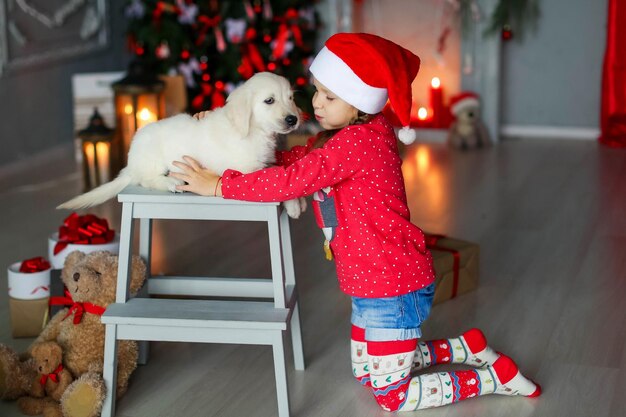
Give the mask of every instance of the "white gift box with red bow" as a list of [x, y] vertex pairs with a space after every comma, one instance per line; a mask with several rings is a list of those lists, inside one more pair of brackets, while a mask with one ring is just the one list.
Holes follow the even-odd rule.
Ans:
[[10, 298], [25, 300], [32, 300], [46, 298], [50, 296], [50, 268], [42, 271], [28, 273], [24, 272], [19, 272], [21, 264], [20, 261], [9, 266], [7, 273], [8, 275], [8, 290]]
[[89, 253], [97, 251], [108, 251], [117, 255], [119, 251], [119, 237], [117, 233], [111, 242], [100, 244], [69, 244], [62, 250], [58, 253], [54, 255], [54, 249], [58, 241], [58, 232], [54, 232], [48, 239], [48, 258], [53, 269], [62, 269], [67, 255], [74, 251], [80, 251], [84, 253]]

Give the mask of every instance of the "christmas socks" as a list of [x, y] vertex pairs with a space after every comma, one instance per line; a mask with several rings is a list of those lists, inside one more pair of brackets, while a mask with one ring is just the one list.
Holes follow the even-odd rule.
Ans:
[[508, 356], [500, 355], [494, 364], [480, 369], [461, 371], [434, 373], [415, 377], [410, 381], [408, 391], [402, 396], [406, 399], [396, 411], [410, 411], [427, 408], [437, 407], [457, 402], [470, 398], [494, 393], [504, 395], [519, 395], [531, 397], [540, 396], [541, 388], [521, 374], [516, 364]]
[[[353, 325], [351, 338], [353, 374], [361, 384], [371, 388], [379, 405], [386, 411], [410, 411], [426, 408], [437, 407], [486, 394], [517, 395], [532, 397], [540, 396], [541, 388], [522, 375], [513, 360], [506, 356], [495, 352], [487, 346], [486, 339], [480, 330], [473, 329], [454, 339], [445, 339], [418, 343], [417, 339], [405, 341], [381, 342], [365, 342], [365, 330]], [[412, 368], [422, 369], [434, 365], [443, 363], [458, 363], [472, 365], [479, 369], [458, 371], [433, 373], [411, 377]]]
[[488, 394], [517, 395], [532, 397], [540, 396], [541, 388], [523, 376], [514, 362], [509, 357], [502, 355], [491, 365], [479, 369], [426, 374], [411, 378], [411, 366], [417, 343], [417, 339], [405, 341], [383, 342], [367, 342], [371, 388], [379, 405], [386, 411], [410, 411], [427, 408], [437, 407]]
[[424, 369], [434, 365], [447, 363], [462, 364], [466, 364], [475, 367], [481, 367], [493, 364], [498, 359], [499, 355], [488, 346], [484, 334], [478, 329], [474, 328], [469, 330], [456, 338], [419, 342], [414, 361], [414, 369]]
[[351, 332], [351, 357], [353, 374], [358, 381], [364, 386], [369, 387], [370, 385], [370, 379], [368, 363], [367, 345], [365, 339], [365, 329], [360, 328], [353, 325]]
[[[419, 342], [414, 356], [413, 365], [413, 370], [421, 370], [434, 365], [447, 363], [466, 364], [475, 367], [483, 367], [494, 363], [500, 356], [488, 346], [484, 334], [478, 329], [474, 328], [467, 331], [460, 336], [456, 338]], [[351, 338], [351, 354], [353, 375], [363, 386], [369, 386], [370, 380], [369, 376], [368, 359], [365, 337], [365, 330], [352, 325]]]

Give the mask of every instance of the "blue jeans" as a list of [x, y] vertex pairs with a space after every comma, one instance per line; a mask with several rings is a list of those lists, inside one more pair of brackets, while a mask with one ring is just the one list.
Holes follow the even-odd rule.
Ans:
[[429, 315], [431, 308], [435, 289], [434, 283], [417, 291], [394, 297], [372, 298], [352, 297], [352, 310], [351, 323], [356, 326], [365, 329], [365, 337], [367, 341], [394, 341], [416, 339], [422, 336], [420, 326]]

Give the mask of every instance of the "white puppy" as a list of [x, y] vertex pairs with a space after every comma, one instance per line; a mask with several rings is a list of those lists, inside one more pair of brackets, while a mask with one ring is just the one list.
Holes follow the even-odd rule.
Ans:
[[[265, 72], [256, 74], [230, 94], [224, 107], [208, 112], [198, 120], [187, 114], [180, 114], [148, 125], [137, 131], [131, 143], [127, 165], [114, 180], [66, 202], [56, 207], [64, 209], [78, 209], [100, 204], [114, 197], [128, 185], [139, 185], [150, 189], [176, 192], [176, 186], [183, 182], [167, 175], [170, 170], [180, 171], [171, 164], [185, 155], [193, 157], [203, 166], [220, 175], [227, 169], [234, 169], [244, 173], [249, 173], [266, 167], [275, 161], [276, 135], [291, 132], [299, 126], [299, 111], [293, 100], [293, 93], [287, 80], [274, 74]], [[305, 199], [295, 199], [284, 203], [290, 217], [297, 218], [306, 207]]]

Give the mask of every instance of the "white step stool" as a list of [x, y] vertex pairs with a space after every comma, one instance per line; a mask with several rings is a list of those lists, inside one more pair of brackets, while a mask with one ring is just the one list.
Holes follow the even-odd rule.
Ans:
[[[179, 194], [152, 191], [139, 187], [128, 187], [117, 196], [123, 204], [121, 224], [119, 262], [116, 303], [109, 305], [102, 317], [102, 323], [106, 325], [106, 331], [103, 375], [107, 391], [101, 417], [114, 416], [117, 361], [117, 340], [250, 344], [271, 345], [273, 350], [279, 417], [289, 417], [288, 389], [283, 335], [289, 322], [296, 370], [304, 370], [304, 365], [297, 296], [288, 219], [286, 212], [279, 203], [255, 203], [212, 197], [204, 197], [189, 193]], [[264, 221], [268, 224], [272, 279], [260, 279], [199, 277], [151, 277], [148, 267], [148, 293], [162, 295], [184, 295], [268, 299], [268, 301], [204, 300], [139, 298], [129, 299], [129, 279], [134, 223], [133, 219], [140, 219], [140, 236], [139, 253], [150, 267], [152, 219]], [[145, 349], [140, 351], [140, 362], [147, 353]]]

